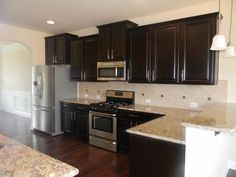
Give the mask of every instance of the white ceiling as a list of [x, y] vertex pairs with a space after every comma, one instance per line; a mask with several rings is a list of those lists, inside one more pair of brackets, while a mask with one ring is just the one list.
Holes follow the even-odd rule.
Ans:
[[[18, 26], [54, 34], [76, 30], [113, 22], [139, 17], [169, 10], [198, 4], [215, 0], [0, 0], [0, 23], [3, 23]], [[44, 22], [50, 19], [56, 21], [56, 25], [49, 25]]]

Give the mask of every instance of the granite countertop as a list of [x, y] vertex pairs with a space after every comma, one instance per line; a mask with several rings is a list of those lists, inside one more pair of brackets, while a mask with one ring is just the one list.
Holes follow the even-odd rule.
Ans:
[[65, 98], [67, 99], [62, 99], [61, 101], [69, 103], [81, 104], [88, 105], [93, 103], [97, 103], [103, 101], [103, 100], [88, 99], [84, 98]]
[[73, 167], [53, 158], [49, 156], [32, 149], [32, 148], [26, 146], [16, 142], [4, 136], [0, 135], [0, 142], [1, 146], [3, 146], [0, 150], [0, 177], [72, 177], [78, 174], [79, 170]]
[[131, 128], [126, 131], [130, 133], [158, 139], [164, 140], [181, 144], [185, 144], [185, 127], [192, 127], [226, 133], [231, 133], [235, 131], [236, 125], [236, 104], [222, 103], [216, 103], [214, 104], [210, 104], [203, 107], [199, 110], [191, 110], [174, 108], [160, 107], [156, 106], [138, 105], [130, 105], [120, 108], [120, 109], [136, 111], [145, 112], [155, 113], [165, 115], [161, 117], [140, 125]]

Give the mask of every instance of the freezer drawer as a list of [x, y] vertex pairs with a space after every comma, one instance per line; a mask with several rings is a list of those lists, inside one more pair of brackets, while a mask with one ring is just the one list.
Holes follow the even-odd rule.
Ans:
[[55, 116], [55, 111], [54, 109], [50, 109], [41, 107], [33, 107], [32, 114], [32, 125], [33, 129], [39, 130], [50, 134], [54, 132], [55, 130], [55, 119], [54, 114]]

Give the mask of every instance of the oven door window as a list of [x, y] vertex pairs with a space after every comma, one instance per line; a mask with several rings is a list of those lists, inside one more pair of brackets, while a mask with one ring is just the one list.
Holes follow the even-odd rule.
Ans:
[[106, 77], [104, 78], [108, 77], [106, 78], [112, 77], [112, 78], [116, 77], [116, 71], [115, 73], [116, 69], [115, 67], [111, 67], [109, 68], [98, 68], [98, 73], [99, 77]]
[[93, 115], [92, 118], [92, 127], [93, 129], [103, 131], [109, 133], [113, 133], [113, 120], [114, 119], [100, 116], [97, 116]]

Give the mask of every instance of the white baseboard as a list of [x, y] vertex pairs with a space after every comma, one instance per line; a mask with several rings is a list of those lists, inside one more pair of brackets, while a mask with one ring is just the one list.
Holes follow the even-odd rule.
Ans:
[[18, 115], [23, 117], [30, 118], [31, 118], [31, 113], [24, 112], [17, 110], [16, 110], [9, 108], [0, 107], [0, 111], [3, 111]]

